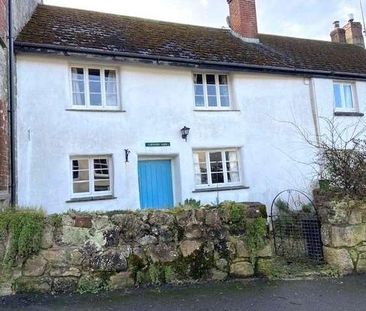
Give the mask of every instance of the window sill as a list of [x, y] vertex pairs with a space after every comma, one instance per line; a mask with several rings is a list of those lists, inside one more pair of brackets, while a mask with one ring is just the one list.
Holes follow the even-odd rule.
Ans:
[[340, 116], [357, 117], [363, 117], [364, 115], [364, 113], [356, 112], [349, 112], [343, 111], [345, 112], [340, 111], [336, 111], [335, 113], [334, 111], [334, 116]]
[[127, 112], [125, 110], [115, 109], [93, 109], [75, 108], [67, 108], [66, 111], [73, 111], [94, 112], [108, 112], [119, 113], [123, 113]]
[[74, 198], [68, 201], [66, 201], [66, 203], [70, 203], [87, 202], [97, 201], [108, 200], [112, 200], [117, 199], [117, 198], [111, 195], [107, 195], [109, 196], [92, 197], [86, 197]]
[[241, 190], [250, 189], [250, 187], [244, 186], [227, 186], [227, 187], [209, 188], [201, 189], [197, 189], [192, 192], [194, 193], [198, 193], [213, 192], [224, 191], [228, 191]]
[[240, 110], [236, 109], [196, 109], [198, 108], [194, 109], [193, 111], [198, 112], [240, 112]]

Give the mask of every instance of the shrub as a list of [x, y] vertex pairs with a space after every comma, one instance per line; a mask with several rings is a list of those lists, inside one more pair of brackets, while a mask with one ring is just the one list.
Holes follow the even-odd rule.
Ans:
[[44, 212], [40, 210], [16, 209], [12, 209], [6, 211], [0, 212], [0, 237], [3, 239], [9, 238], [8, 246], [6, 253], [3, 259], [3, 265], [10, 267], [14, 265], [14, 263], [20, 260], [24, 261], [32, 255], [37, 253], [40, 250], [43, 233], [45, 217]]

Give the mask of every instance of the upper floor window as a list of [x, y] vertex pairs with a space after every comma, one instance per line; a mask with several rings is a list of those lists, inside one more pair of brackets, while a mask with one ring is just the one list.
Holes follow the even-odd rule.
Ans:
[[230, 150], [218, 150], [196, 151], [194, 153], [195, 176], [196, 186], [217, 186], [234, 185], [240, 183], [239, 158], [237, 149]]
[[77, 108], [96, 109], [118, 109], [119, 105], [118, 100], [117, 71], [113, 69], [86, 67], [78, 67], [71, 67], [72, 85], [73, 107]]
[[112, 160], [111, 157], [105, 156], [98, 156], [94, 157], [90, 156], [84, 156], [82, 157], [76, 157], [71, 159], [72, 171], [72, 193], [73, 197], [89, 197], [111, 195], [112, 193], [111, 168], [111, 164]]
[[334, 82], [333, 84], [334, 92], [334, 96], [335, 110], [338, 111], [354, 111], [355, 107], [354, 84], [347, 82]]
[[194, 74], [195, 103], [196, 108], [220, 109], [225, 108], [230, 108], [229, 83], [227, 75], [219, 74], [200, 74]]

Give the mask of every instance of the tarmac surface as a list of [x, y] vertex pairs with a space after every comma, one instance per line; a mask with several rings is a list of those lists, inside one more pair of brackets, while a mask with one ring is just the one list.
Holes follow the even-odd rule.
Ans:
[[79, 310], [158, 311], [179, 311], [184, 310], [207, 311], [224, 311], [267, 310], [274, 311], [279, 310], [284, 311], [291, 310], [338, 311], [366, 310], [366, 276], [352, 276], [347, 278], [289, 281], [276, 281], [256, 280], [237, 282], [239, 281], [214, 284], [202, 284], [178, 287], [165, 287], [158, 289], [138, 289], [127, 292], [113, 292], [95, 295], [50, 296], [38, 295], [18, 295], [4, 298], [0, 298], [0, 310]]

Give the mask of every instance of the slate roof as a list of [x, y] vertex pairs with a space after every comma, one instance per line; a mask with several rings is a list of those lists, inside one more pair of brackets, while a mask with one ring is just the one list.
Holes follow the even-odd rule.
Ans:
[[205, 65], [214, 65], [243, 68], [290, 71], [308, 72], [315, 71], [320, 74], [328, 74], [360, 76], [366, 75], [366, 50], [357, 46], [320, 41], [259, 34], [260, 43], [248, 43], [234, 36], [229, 29], [212, 28], [164, 22], [97, 12], [43, 5], [39, 5], [32, 17], [17, 38], [15, 43], [17, 51], [26, 50], [50, 51], [55, 50], [96, 54], [168, 60]]

